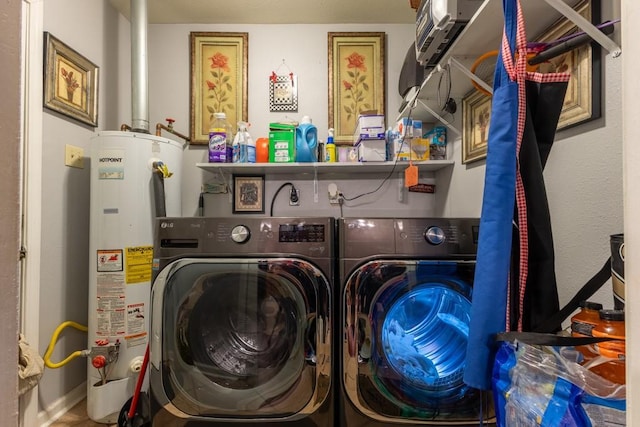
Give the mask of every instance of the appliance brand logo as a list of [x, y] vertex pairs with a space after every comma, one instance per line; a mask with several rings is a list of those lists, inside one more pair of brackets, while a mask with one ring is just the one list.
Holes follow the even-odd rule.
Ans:
[[121, 163], [123, 162], [123, 158], [121, 157], [102, 157], [98, 160], [102, 163]]
[[160, 227], [163, 229], [169, 228], [173, 228], [174, 227], [174, 223], [170, 222], [163, 222], [165, 221], [161, 222]]
[[326, 248], [324, 247], [326, 246], [319, 246], [317, 247], [313, 246], [309, 248], [310, 252], [314, 254], [317, 253], [321, 254], [320, 255], [324, 254]]

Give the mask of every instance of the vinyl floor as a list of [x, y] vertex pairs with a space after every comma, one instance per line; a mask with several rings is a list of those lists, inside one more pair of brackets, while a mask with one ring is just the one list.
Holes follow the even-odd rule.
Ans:
[[56, 421], [49, 426], [52, 427], [117, 427], [117, 424], [109, 424], [111, 425], [97, 423], [89, 419], [86, 408], [86, 399], [80, 402]]

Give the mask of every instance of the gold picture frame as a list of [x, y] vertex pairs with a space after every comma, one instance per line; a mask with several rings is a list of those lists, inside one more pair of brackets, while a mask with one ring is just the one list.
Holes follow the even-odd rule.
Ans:
[[44, 93], [44, 106], [49, 109], [55, 111], [80, 122], [94, 127], [98, 127], [98, 76], [99, 68], [92, 62], [48, 32], [44, 32], [45, 60]]
[[265, 188], [265, 175], [233, 175], [233, 213], [265, 213], [265, 207], [264, 190]]
[[215, 112], [226, 112], [227, 121], [233, 125], [240, 121], [248, 121], [247, 75], [248, 71], [248, 33], [230, 32], [190, 32], [190, 73], [191, 77], [190, 88], [191, 99], [190, 112], [190, 136], [191, 144], [202, 145], [208, 144], [209, 127]]
[[358, 115], [363, 112], [374, 112], [381, 115], [385, 115], [385, 32], [328, 32], [328, 69], [329, 91], [329, 127], [334, 129], [334, 143], [339, 144], [353, 144], [353, 136], [356, 126]]
[[[567, 72], [571, 74], [558, 123], [557, 130], [568, 128], [601, 117], [601, 62], [599, 45], [588, 43], [555, 57], [540, 65], [539, 72]], [[578, 31], [574, 23], [565, 18], [561, 18], [549, 27], [536, 41], [545, 42], [556, 40]], [[599, 22], [599, 0], [587, 0], [577, 4], [574, 8], [578, 13], [591, 22]]]
[[491, 114], [491, 107], [492, 97], [486, 95], [476, 90], [474, 90], [465, 96], [462, 102], [463, 117], [462, 148], [462, 163], [466, 164], [481, 160], [486, 158], [489, 129]]

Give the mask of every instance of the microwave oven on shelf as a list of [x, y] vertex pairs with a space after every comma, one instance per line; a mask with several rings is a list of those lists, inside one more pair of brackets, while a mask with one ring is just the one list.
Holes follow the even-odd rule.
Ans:
[[416, 14], [416, 60], [424, 67], [435, 67], [481, 5], [484, 0], [422, 0]]

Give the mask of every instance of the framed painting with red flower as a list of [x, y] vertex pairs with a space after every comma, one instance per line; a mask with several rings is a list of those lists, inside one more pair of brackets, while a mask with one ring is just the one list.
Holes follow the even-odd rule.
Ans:
[[208, 136], [210, 124], [215, 112], [225, 112], [228, 122], [234, 126], [239, 121], [248, 121], [247, 75], [248, 71], [248, 33], [222, 32], [190, 32], [190, 67], [191, 75], [190, 90], [191, 94], [190, 117], [190, 136], [191, 144], [208, 144]]
[[96, 65], [48, 32], [44, 32], [45, 58], [44, 95], [44, 106], [49, 109], [93, 127], [98, 127], [98, 73], [99, 69]]
[[368, 112], [385, 115], [385, 32], [328, 32], [328, 39], [329, 115], [329, 127], [334, 129], [334, 141], [338, 144], [353, 144], [353, 136], [359, 114]]

